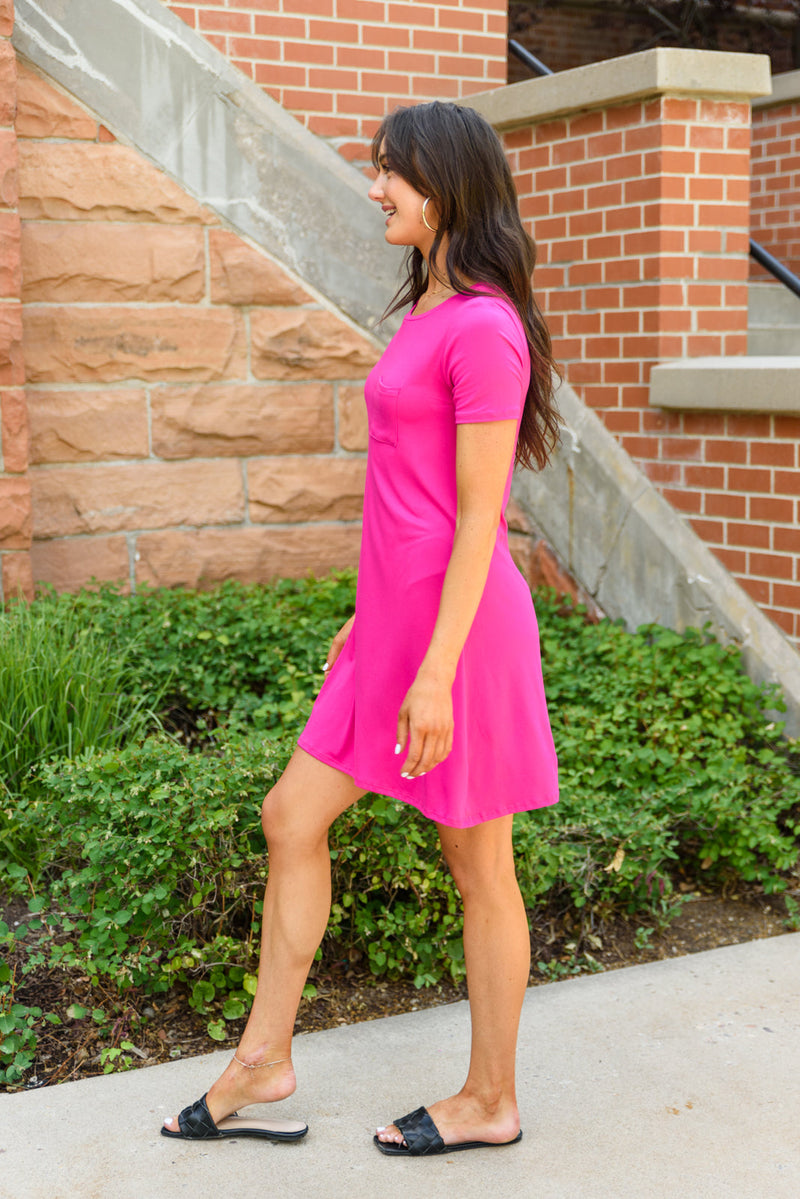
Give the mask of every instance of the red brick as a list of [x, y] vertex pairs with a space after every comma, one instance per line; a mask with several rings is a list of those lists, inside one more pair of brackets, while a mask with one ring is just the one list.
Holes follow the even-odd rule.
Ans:
[[747, 555], [744, 551], [733, 550], [723, 547], [714, 547], [714, 554], [729, 571], [741, 575], [746, 571]]
[[678, 485], [681, 481], [681, 468], [679, 464], [649, 461], [643, 464], [643, 469], [650, 481], [659, 486], [672, 483]]
[[744, 520], [747, 515], [747, 496], [711, 492], [705, 496], [704, 509], [706, 515], [727, 518], [737, 520]]
[[773, 530], [773, 548], [778, 551], [800, 555], [800, 528], [782, 528], [778, 527]]
[[685, 469], [685, 480], [687, 485], [705, 490], [710, 489], [722, 489], [725, 485], [725, 467], [687, 465]]
[[708, 439], [705, 444], [705, 456], [707, 461], [714, 462], [743, 464], [747, 462], [748, 452], [747, 442], [743, 441]]
[[794, 585], [776, 582], [773, 586], [773, 593], [772, 602], [776, 605], [783, 607], [795, 609], [800, 608], [800, 585]]
[[800, 471], [789, 471], [776, 469], [774, 473], [774, 491], [786, 495], [791, 495], [795, 496], [800, 495]]
[[728, 477], [728, 485], [732, 490], [748, 492], [759, 491], [769, 493], [772, 489], [770, 471], [765, 469], [745, 468], [732, 466], [729, 470]]
[[740, 584], [754, 602], [760, 605], [764, 605], [770, 603], [770, 596], [771, 584], [766, 581], [750, 577], [747, 574], [739, 579]]
[[[715, 544], [722, 541], [724, 534], [724, 526], [717, 522], [695, 517], [690, 519], [690, 523], [695, 532], [705, 541], [710, 544]], [[695, 509], [688, 509], [684, 508], [685, 511], [692, 511]], [[675, 505], [680, 508], [681, 505]]]
[[729, 522], [727, 528], [727, 540], [728, 544], [764, 549], [770, 549], [770, 530], [768, 526]]
[[773, 580], [780, 579], [788, 581], [793, 580], [793, 559], [789, 556], [785, 555], [751, 552], [749, 556], [749, 568], [752, 573]]
[[43, 464], [102, 461], [120, 458], [143, 458], [149, 455], [147, 396], [143, 389], [125, 388], [95, 390], [91, 388], [66, 391], [29, 388], [27, 392], [32, 464]]

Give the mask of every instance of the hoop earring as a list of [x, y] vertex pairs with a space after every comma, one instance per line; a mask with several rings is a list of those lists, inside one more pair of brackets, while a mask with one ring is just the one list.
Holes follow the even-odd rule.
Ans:
[[430, 231], [436, 233], [437, 229], [431, 226], [426, 217], [426, 208], [432, 197], [426, 197], [422, 206], [422, 213], [421, 213], [423, 222]]

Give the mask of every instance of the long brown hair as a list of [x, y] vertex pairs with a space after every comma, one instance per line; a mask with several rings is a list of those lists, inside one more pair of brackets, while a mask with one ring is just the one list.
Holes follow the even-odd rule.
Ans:
[[[459, 105], [436, 101], [411, 107], [400, 107], [384, 118], [372, 142], [372, 160], [377, 169], [381, 159], [416, 190], [434, 200], [438, 223], [430, 254], [431, 274], [461, 294], [472, 295], [478, 291], [475, 285], [487, 284], [503, 293], [514, 306], [525, 330], [531, 356], [531, 379], [523, 411], [516, 456], [517, 464], [544, 467], [560, 433], [553, 400], [555, 367], [548, 328], [533, 296], [531, 279], [536, 259], [535, 243], [522, 226], [514, 182], [499, 139], [487, 121], [473, 110]], [[427, 287], [427, 268], [423, 254], [415, 246], [406, 257], [407, 274], [386, 312], [386, 316], [420, 299]], [[446, 237], [446, 278], [440, 278], [435, 267], [437, 252]]]

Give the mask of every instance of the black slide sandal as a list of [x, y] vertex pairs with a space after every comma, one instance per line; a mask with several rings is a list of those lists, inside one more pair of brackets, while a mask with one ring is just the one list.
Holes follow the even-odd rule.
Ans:
[[465, 1150], [483, 1148], [499, 1148], [518, 1143], [522, 1137], [521, 1130], [513, 1140], [505, 1142], [490, 1142], [476, 1141], [462, 1142], [446, 1146], [434, 1122], [425, 1107], [421, 1107], [394, 1122], [406, 1140], [406, 1145], [401, 1145], [394, 1142], [382, 1142], [376, 1134], [372, 1139], [381, 1152], [388, 1155], [408, 1156], [439, 1155]]
[[204, 1096], [185, 1109], [178, 1115], [179, 1133], [164, 1126], [160, 1130], [162, 1136], [178, 1139], [215, 1139], [235, 1137], [254, 1137], [279, 1142], [300, 1140], [308, 1131], [308, 1126], [301, 1121], [281, 1119], [269, 1120], [241, 1117], [236, 1113], [221, 1120], [217, 1126], [212, 1118]]

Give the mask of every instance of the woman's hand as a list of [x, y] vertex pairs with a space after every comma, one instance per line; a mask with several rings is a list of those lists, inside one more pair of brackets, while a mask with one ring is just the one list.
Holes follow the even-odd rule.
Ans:
[[334, 664], [342, 650], [352, 629], [355, 619], [355, 614], [349, 618], [334, 637], [327, 655], [323, 670], [327, 674], [330, 669]]
[[402, 770], [403, 777], [416, 778], [437, 766], [450, 754], [453, 741], [453, 728], [452, 677], [427, 669], [423, 665], [405, 698], [399, 713], [397, 729], [397, 754], [408, 743], [408, 751]]

